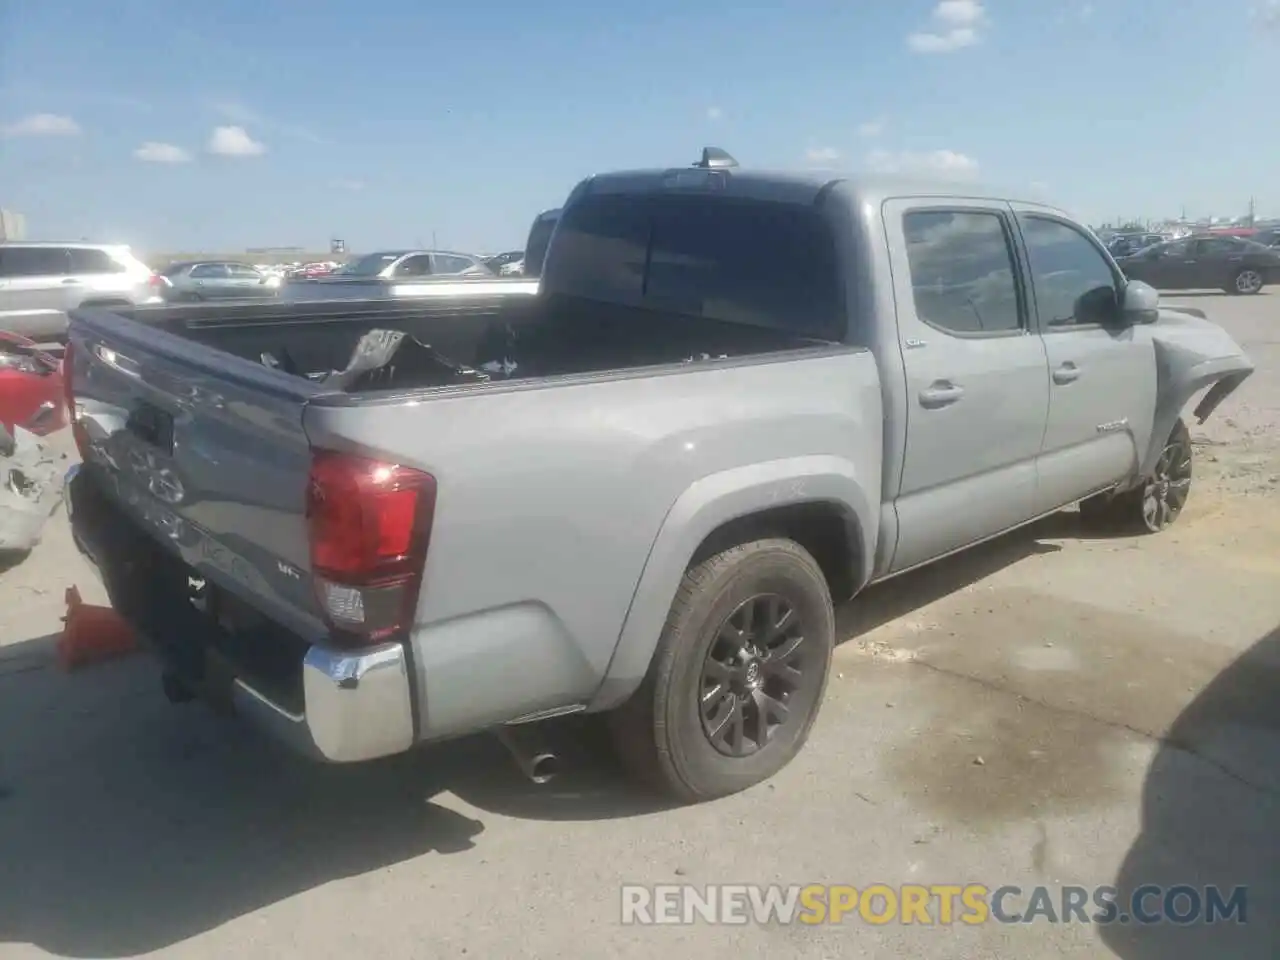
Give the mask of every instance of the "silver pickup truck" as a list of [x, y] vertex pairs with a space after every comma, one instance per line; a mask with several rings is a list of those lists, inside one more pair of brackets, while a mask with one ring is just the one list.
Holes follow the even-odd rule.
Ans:
[[500, 731], [538, 778], [554, 760], [530, 745], [540, 720], [572, 712], [606, 712], [624, 760], [644, 779], [689, 802], [734, 792], [769, 777], [799, 752], [820, 709], [836, 639], [832, 606], [868, 586], [1082, 500], [1085, 520], [1155, 532], [1176, 520], [1189, 493], [1192, 451], [1182, 409], [1201, 390], [1203, 419], [1253, 368], [1231, 337], [1198, 314], [1161, 309], [1151, 287], [1125, 281], [1095, 236], [1061, 211], [1031, 201], [951, 185], [748, 172], [712, 150], [695, 167], [602, 175], [582, 181], [565, 201], [536, 295], [81, 311], [73, 316], [67, 366], [82, 463], [66, 492], [76, 541], [101, 572], [113, 602], [162, 658], [167, 693], [247, 714], [300, 749], [330, 761], [361, 761], [477, 730]]

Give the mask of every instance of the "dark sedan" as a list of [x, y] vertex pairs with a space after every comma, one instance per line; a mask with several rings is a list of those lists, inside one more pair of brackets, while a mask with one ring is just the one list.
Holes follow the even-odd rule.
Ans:
[[1117, 263], [1128, 278], [1142, 281], [1162, 290], [1221, 289], [1234, 294], [1257, 294], [1265, 284], [1280, 281], [1280, 253], [1250, 240], [1226, 236], [1204, 236], [1183, 238], [1160, 243], [1129, 256], [1117, 258]]

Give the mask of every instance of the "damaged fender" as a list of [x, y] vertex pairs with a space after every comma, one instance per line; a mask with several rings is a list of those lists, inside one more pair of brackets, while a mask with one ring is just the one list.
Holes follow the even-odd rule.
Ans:
[[1162, 309], [1158, 319], [1150, 328], [1156, 362], [1157, 388], [1155, 419], [1149, 447], [1140, 464], [1138, 478], [1146, 478], [1153, 472], [1168, 437], [1186, 405], [1197, 392], [1211, 387], [1195, 410], [1196, 422], [1203, 423], [1226, 397], [1230, 395], [1254, 371], [1254, 364], [1235, 340], [1220, 327], [1204, 318], [1198, 311]]

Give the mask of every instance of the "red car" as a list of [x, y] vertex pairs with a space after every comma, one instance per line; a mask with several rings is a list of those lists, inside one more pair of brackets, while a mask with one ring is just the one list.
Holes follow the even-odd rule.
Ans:
[[64, 395], [61, 361], [38, 347], [34, 342], [16, 334], [0, 331], [0, 422], [12, 433], [15, 427], [22, 427], [37, 435], [44, 436], [66, 426], [69, 418]]

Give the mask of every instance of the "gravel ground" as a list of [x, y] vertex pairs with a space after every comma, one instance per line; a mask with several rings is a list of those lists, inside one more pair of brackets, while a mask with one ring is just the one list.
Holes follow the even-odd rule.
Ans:
[[[1187, 298], [1231, 329], [1260, 369], [1205, 427], [1193, 428], [1200, 454], [1192, 502], [1178, 526], [1161, 537], [1087, 540], [1069, 513], [872, 591], [840, 613], [843, 636], [827, 703], [807, 751], [773, 782], [731, 799], [691, 809], [657, 810], [623, 783], [591, 737], [562, 730], [571, 770], [545, 789], [523, 784], [492, 741], [480, 737], [363, 769], [307, 767], [197, 709], [168, 706], [149, 662], [132, 659], [65, 676], [49, 665], [65, 587], [77, 582], [90, 601], [98, 596], [73, 551], [60, 514], [39, 549], [0, 583], [0, 958], [167, 956], [651, 957], [660, 952], [699, 957], [1114, 957], [1136, 960], [1271, 959], [1280, 954], [1280, 817], [1280, 548], [1280, 296]], [[1205, 927], [1063, 924], [952, 926], [671, 926], [640, 929], [619, 925], [620, 883], [941, 883], [1114, 885], [1124, 892], [1141, 883], [1249, 886], [1248, 924]]]

